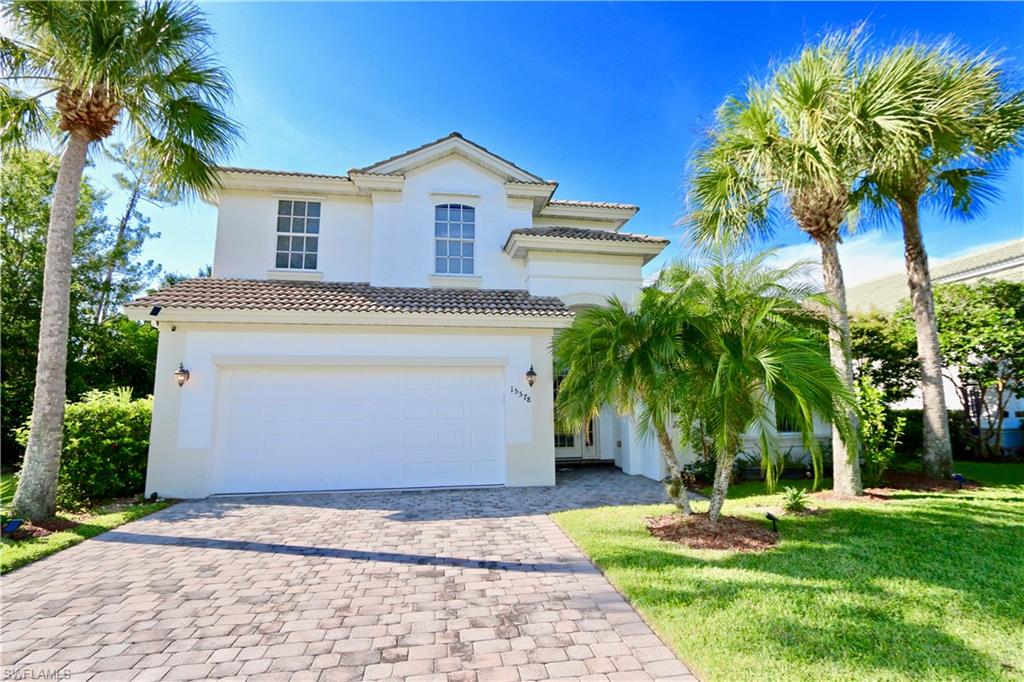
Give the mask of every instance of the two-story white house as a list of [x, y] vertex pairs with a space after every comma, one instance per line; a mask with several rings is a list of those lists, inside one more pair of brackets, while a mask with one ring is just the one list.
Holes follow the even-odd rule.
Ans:
[[159, 345], [146, 493], [188, 498], [220, 493], [494, 485], [554, 485], [557, 460], [612, 460], [628, 473], [659, 477], [662, 467], [654, 445], [637, 439], [630, 420], [606, 409], [582, 433], [557, 433], [553, 417], [554, 375], [549, 347], [555, 330], [571, 324], [574, 308], [603, 304], [610, 295], [630, 301], [642, 286], [641, 268], [667, 246], [667, 240], [620, 231], [639, 208], [625, 204], [554, 199], [557, 186], [455, 133], [381, 162], [337, 176], [223, 167], [220, 188], [210, 199], [219, 208], [212, 277], [191, 279], [126, 305], [127, 315], [159, 326]]

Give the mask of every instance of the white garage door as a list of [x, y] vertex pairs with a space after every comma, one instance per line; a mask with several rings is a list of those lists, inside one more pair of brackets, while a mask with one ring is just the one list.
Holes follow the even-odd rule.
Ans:
[[501, 371], [497, 368], [457, 367], [291, 367], [287, 368], [231, 368], [222, 370], [217, 421], [217, 450], [214, 463], [214, 489], [221, 493], [482, 485], [505, 483], [504, 439], [502, 413]]

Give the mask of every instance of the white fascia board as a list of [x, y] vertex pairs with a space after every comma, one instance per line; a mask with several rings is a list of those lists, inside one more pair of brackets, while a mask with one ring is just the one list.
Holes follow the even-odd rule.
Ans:
[[662, 252], [668, 244], [645, 242], [624, 242], [558, 237], [550, 237], [513, 234], [505, 246], [505, 252], [513, 258], [526, 258], [530, 251], [545, 252], [577, 253], [631, 256], [642, 256], [645, 264]]
[[138, 321], [177, 322], [194, 322], [352, 326], [474, 327], [483, 328], [520, 328], [553, 329], [571, 326], [573, 318], [568, 316], [556, 317], [517, 315], [492, 315], [425, 313], [358, 313], [270, 310], [254, 310], [162, 307], [159, 315], [155, 317], [150, 314], [152, 306], [125, 306], [122, 310], [127, 318]]
[[350, 180], [338, 178], [324, 178], [282, 175], [272, 175], [232, 171], [220, 173], [220, 187], [204, 199], [215, 205], [219, 202], [219, 196], [223, 190], [272, 192], [289, 192], [310, 193], [328, 195], [369, 196], [368, 192], [362, 189]]
[[638, 209], [634, 208], [604, 207], [551, 205], [549, 204], [540, 210], [538, 215], [547, 218], [577, 218], [613, 222], [617, 227], [621, 227], [636, 214]]

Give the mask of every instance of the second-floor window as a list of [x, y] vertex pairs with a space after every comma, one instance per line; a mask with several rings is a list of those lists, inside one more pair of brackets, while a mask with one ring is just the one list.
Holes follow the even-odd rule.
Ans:
[[474, 274], [475, 211], [474, 207], [458, 204], [443, 204], [435, 207], [435, 272], [439, 274]]
[[277, 219], [277, 238], [275, 268], [316, 270], [317, 266], [318, 240], [321, 208], [320, 202], [287, 200], [279, 200]]

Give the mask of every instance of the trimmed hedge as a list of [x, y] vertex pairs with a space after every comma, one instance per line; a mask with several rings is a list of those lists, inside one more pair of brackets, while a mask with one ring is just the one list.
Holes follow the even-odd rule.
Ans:
[[[115, 498], [137, 495], [144, 491], [152, 411], [152, 396], [133, 400], [131, 389], [121, 388], [107, 391], [89, 391], [77, 402], [68, 403], [65, 412], [63, 447], [57, 494], [58, 507], [72, 509]], [[30, 420], [16, 434], [22, 445], [27, 444]]]

